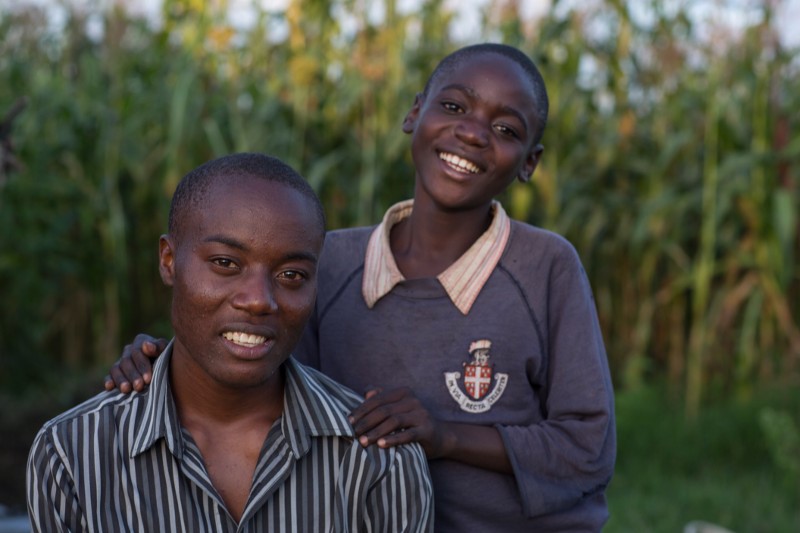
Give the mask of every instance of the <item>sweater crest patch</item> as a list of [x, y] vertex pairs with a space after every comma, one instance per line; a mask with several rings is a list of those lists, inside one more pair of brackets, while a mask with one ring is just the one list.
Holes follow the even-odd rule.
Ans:
[[491, 341], [487, 339], [474, 340], [470, 345], [469, 352], [472, 357], [472, 361], [463, 363], [463, 390], [461, 385], [462, 373], [458, 371], [454, 372], [445, 372], [445, 382], [452, 398], [458, 403], [462, 410], [472, 413], [482, 413], [490, 410], [492, 406], [502, 395], [507, 385], [509, 376], [504, 373], [494, 373], [493, 366], [489, 364]]

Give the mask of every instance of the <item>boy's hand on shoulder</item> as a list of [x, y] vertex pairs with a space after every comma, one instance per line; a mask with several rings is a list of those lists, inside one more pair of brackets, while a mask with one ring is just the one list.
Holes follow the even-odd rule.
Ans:
[[133, 343], [126, 345], [119, 360], [114, 363], [104, 381], [105, 390], [110, 391], [117, 387], [121, 393], [127, 393], [134, 391], [141, 392], [150, 382], [152, 378], [152, 364], [151, 359], [157, 358], [165, 349], [168, 343], [167, 339], [157, 339], [146, 334], [138, 334], [135, 338]]
[[432, 459], [446, 455], [448, 437], [447, 424], [435, 419], [409, 388], [404, 387], [387, 391], [380, 389], [374, 389], [367, 392], [365, 401], [351, 413], [349, 419], [362, 446], [376, 444], [383, 449], [416, 441], [422, 446], [428, 459]]

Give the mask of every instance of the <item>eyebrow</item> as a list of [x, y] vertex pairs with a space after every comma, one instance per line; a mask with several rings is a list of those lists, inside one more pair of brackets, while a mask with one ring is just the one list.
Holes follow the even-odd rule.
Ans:
[[[219, 243], [243, 251], [250, 250], [246, 245], [235, 239], [222, 235], [211, 235], [204, 238], [201, 242], [208, 243]], [[284, 256], [283, 260], [293, 261], [294, 260], [308, 261], [314, 264], [318, 264], [318, 259], [317, 255], [309, 252], [293, 252]]]
[[[472, 98], [476, 99], [480, 99], [480, 95], [472, 88], [461, 84], [449, 84], [441, 88], [439, 92], [451, 89], [458, 90], [465, 93]], [[505, 105], [500, 107], [504, 113], [512, 115], [519, 119], [527, 131], [530, 127], [524, 115], [515, 108]]]
[[222, 235], [211, 235], [204, 238], [202, 242], [207, 243], [220, 243], [236, 249], [244, 251], [248, 249], [244, 244], [236, 240], [226, 236]]

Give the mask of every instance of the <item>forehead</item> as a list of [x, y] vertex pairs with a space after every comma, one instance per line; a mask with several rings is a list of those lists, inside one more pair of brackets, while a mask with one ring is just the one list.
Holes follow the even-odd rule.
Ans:
[[484, 98], [494, 97], [507, 100], [507, 104], [514, 104], [524, 112], [535, 112], [536, 106], [534, 85], [529, 75], [522, 66], [510, 58], [500, 54], [489, 52], [485, 52], [462, 58], [440, 72], [433, 81], [431, 88], [431, 93], [435, 93], [452, 86], [460, 87], [476, 93]]
[[314, 202], [300, 191], [284, 183], [277, 181], [245, 175], [212, 179], [200, 202], [184, 213], [183, 229], [184, 238], [201, 239], [206, 235], [223, 231], [240, 236], [243, 240], [256, 239], [261, 235], [281, 230], [295, 232], [310, 236], [321, 236], [324, 231], [319, 220]]

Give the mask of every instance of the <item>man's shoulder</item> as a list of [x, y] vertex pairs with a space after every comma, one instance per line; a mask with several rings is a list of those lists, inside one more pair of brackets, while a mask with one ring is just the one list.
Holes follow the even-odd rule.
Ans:
[[[345, 386], [330, 378], [318, 370], [294, 361], [294, 368], [302, 374], [307, 383], [311, 383], [313, 389], [318, 399], [322, 400], [330, 409], [327, 415], [333, 415], [331, 419], [336, 419], [340, 415], [345, 416], [345, 421], [351, 412], [363, 402], [363, 397]], [[424, 453], [419, 445], [415, 443], [387, 449], [383, 449], [376, 446], [370, 446], [366, 448], [360, 448], [362, 452], [374, 457], [378, 462], [386, 462], [387, 457], [393, 457], [398, 453], [415, 461], [426, 463]], [[347, 421], [348, 431], [351, 427]], [[347, 433], [352, 434], [349, 430]]]
[[335, 413], [347, 415], [363, 401], [363, 396], [356, 393], [349, 388], [332, 379], [318, 370], [294, 360], [294, 368], [297, 373], [301, 375], [304, 382], [313, 393], [319, 401], [323, 402], [329, 405]]
[[126, 411], [142, 401], [144, 394], [137, 393], [124, 394], [115, 389], [114, 391], [104, 391], [65, 411], [46, 422], [40, 430], [39, 436], [48, 433], [60, 434], [60, 439], [71, 438], [77, 433], [96, 430], [105, 425], [109, 425], [108, 429], [115, 430], [117, 426], [110, 422], [116, 419], [122, 411]]

